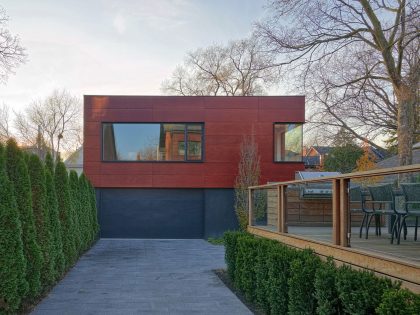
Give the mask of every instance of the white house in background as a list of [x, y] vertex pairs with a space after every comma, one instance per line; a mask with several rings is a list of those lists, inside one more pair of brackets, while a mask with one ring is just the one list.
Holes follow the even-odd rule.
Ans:
[[73, 170], [75, 170], [78, 174], [79, 176], [83, 171], [83, 147], [80, 147], [65, 160], [64, 163], [68, 171]]

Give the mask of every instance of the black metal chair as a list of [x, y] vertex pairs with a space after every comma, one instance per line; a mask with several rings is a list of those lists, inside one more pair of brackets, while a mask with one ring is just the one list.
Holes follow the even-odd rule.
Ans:
[[381, 235], [380, 224], [380, 220], [381, 216], [387, 215], [391, 217], [395, 217], [394, 223], [392, 224], [391, 235], [391, 244], [393, 243], [394, 239], [398, 237], [398, 232], [400, 229], [401, 221], [401, 217], [404, 213], [397, 210], [395, 204], [395, 195], [391, 184], [381, 184], [383, 185], [368, 186], [369, 191], [372, 199], [370, 202], [372, 205], [373, 214], [370, 216], [369, 221], [367, 225], [367, 231], [368, 231], [372, 218], [375, 217], [376, 227], [377, 231], [377, 235]]
[[362, 238], [362, 234], [363, 228], [366, 223], [366, 238], [368, 238], [368, 230], [367, 221], [368, 223], [370, 217], [373, 213], [373, 210], [366, 207], [366, 197], [362, 191], [360, 186], [358, 186], [350, 188], [349, 196], [350, 198], [350, 209], [351, 213], [363, 213], [363, 218], [360, 227], [359, 234], [359, 238]]
[[[415, 216], [415, 229], [414, 240], [417, 241], [418, 220], [420, 216], [420, 183], [401, 183], [401, 187], [403, 192], [404, 198], [404, 208], [405, 212], [402, 216], [398, 231], [398, 238], [397, 243], [400, 244], [401, 233], [403, 225], [406, 228], [406, 219], [411, 216]], [[404, 239], [406, 239], [406, 230], [404, 234]]]

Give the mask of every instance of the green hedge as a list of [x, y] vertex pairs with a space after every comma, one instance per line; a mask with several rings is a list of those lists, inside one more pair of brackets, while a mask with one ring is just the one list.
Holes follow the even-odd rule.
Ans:
[[40, 293], [41, 287], [41, 283], [40, 279], [43, 260], [41, 250], [37, 242], [37, 237], [36, 232], [34, 215], [32, 207], [31, 185], [27, 166], [22, 152], [18, 147], [17, 143], [12, 138], [7, 142], [6, 151], [6, 167], [9, 178], [12, 184], [19, 212], [19, 216], [22, 227], [22, 237], [24, 249], [24, 253], [27, 265], [26, 272], [26, 277], [29, 287], [27, 294], [28, 299], [34, 299]]
[[236, 288], [242, 292], [248, 301], [257, 305], [268, 314], [383, 314], [420, 314], [420, 296], [405, 290], [400, 289], [400, 284], [392, 282], [388, 279], [375, 276], [372, 272], [355, 270], [347, 266], [336, 267], [331, 258], [324, 262], [310, 250], [301, 250], [292, 248], [278, 242], [257, 238], [243, 232], [229, 232], [224, 235], [225, 253], [228, 274]]
[[19, 213], [13, 191], [13, 187], [6, 173], [4, 149], [0, 142], [0, 267], [0, 313], [4, 312], [11, 313], [19, 308], [22, 297], [25, 296], [28, 290], [28, 284], [26, 280], [26, 260], [24, 255], [24, 251], [22, 237], [22, 227], [19, 218]]
[[9, 139], [6, 148], [0, 143], [0, 314], [12, 314], [24, 312], [60, 279], [77, 260], [84, 251], [91, 247], [96, 238], [99, 229], [96, 214], [96, 202], [93, 187], [84, 175], [79, 177], [76, 172], [71, 173], [70, 179], [64, 164], [59, 160], [56, 164], [48, 153], [45, 162], [41, 161], [37, 156], [21, 151], [14, 139]]

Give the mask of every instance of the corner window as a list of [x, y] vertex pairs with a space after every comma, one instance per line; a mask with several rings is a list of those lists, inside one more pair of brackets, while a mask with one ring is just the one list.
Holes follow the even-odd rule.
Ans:
[[302, 150], [303, 132], [303, 128], [302, 124], [298, 124], [290, 123], [291, 124], [275, 123], [274, 126], [274, 162], [302, 162]]
[[[104, 161], [202, 161], [203, 124], [199, 123], [103, 123], [102, 128], [103, 145], [102, 148], [102, 156]], [[184, 146], [187, 142], [187, 147]]]

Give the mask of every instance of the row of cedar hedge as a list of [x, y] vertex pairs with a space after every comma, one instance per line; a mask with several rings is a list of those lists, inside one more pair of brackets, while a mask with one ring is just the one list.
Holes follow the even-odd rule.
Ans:
[[392, 282], [388, 279], [376, 277], [372, 272], [354, 270], [347, 266], [336, 267], [331, 259], [323, 261], [310, 250], [300, 250], [289, 247], [276, 241], [255, 237], [249, 234], [238, 232], [227, 232], [224, 237], [225, 249], [225, 258], [229, 277], [234, 285], [245, 297], [248, 301], [257, 305], [268, 314], [398, 314], [404, 314], [409, 315], [420, 314], [420, 296], [401, 288], [399, 283]]
[[4, 147], [0, 142], [0, 314], [15, 313], [38, 300], [41, 295], [55, 284], [77, 260], [79, 256], [93, 244], [98, 234], [97, 212], [94, 189], [83, 174], [79, 177], [76, 172], [71, 171], [69, 175], [63, 162], [54, 163], [50, 155], [47, 155], [45, 162], [40, 160], [38, 156], [21, 151], [14, 140], [10, 139]]

